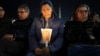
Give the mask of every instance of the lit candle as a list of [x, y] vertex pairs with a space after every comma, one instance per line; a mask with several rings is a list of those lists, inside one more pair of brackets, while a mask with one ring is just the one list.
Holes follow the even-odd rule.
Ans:
[[41, 29], [42, 36], [42, 40], [45, 44], [46, 47], [48, 47], [48, 44], [51, 38], [52, 30], [53, 29], [47, 28], [42, 29], [44, 28]]

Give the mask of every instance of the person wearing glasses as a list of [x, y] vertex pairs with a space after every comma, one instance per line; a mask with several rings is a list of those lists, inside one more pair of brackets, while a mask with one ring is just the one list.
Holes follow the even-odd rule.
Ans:
[[93, 31], [92, 33], [93, 27], [93, 23], [92, 25], [90, 21], [89, 23], [90, 10], [89, 6], [85, 4], [81, 4], [83, 5], [79, 5], [74, 12], [73, 17], [73, 21], [68, 21], [65, 25], [64, 32], [65, 44], [63, 45], [66, 45], [67, 51], [66, 50], [67, 54], [67, 55], [72, 56], [83, 56], [81, 55], [86, 56], [91, 56], [91, 55], [87, 50], [89, 50], [88, 46], [86, 48], [88, 49], [86, 50], [84, 46], [85, 45], [92, 45], [94, 43], [92, 43], [94, 39], [95, 41], [95, 37], [93, 35]]
[[19, 50], [18, 53], [19, 56], [25, 56], [28, 46], [28, 34], [31, 26], [33, 22], [33, 18], [32, 18], [28, 15], [30, 15], [30, 10], [28, 6], [29, 5], [23, 4], [19, 6], [18, 9], [18, 19], [16, 19], [16, 20], [13, 24], [13, 29], [15, 40], [15, 41], [18, 45], [16, 46], [20, 47], [17, 49]]

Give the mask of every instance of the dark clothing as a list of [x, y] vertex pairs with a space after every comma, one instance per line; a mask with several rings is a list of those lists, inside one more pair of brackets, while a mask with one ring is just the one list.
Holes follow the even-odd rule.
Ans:
[[15, 42], [18, 43], [19, 49], [19, 55], [24, 56], [26, 53], [28, 46], [28, 37], [29, 31], [33, 21], [33, 18], [28, 18], [24, 20], [16, 20], [13, 24], [13, 28], [14, 32]]
[[[0, 56], [11, 56], [16, 53], [15, 51], [16, 47], [18, 46], [15, 47], [16, 44], [13, 45], [12, 43], [15, 43], [10, 40], [6, 39], [5, 39], [2, 37], [6, 34], [13, 34], [12, 27], [12, 22], [10, 18], [3, 17], [5, 18], [0, 18]], [[15, 48], [13, 48], [14, 46]]]
[[[63, 23], [61, 19], [57, 18], [57, 16], [53, 7], [53, 5], [51, 1], [49, 0], [43, 0], [40, 5], [40, 6], [41, 7], [43, 6], [41, 5], [46, 4], [50, 5], [51, 9], [52, 7], [52, 14], [50, 18], [48, 18], [47, 22], [41, 13], [40, 16], [36, 18], [36, 19], [33, 24], [29, 33], [29, 48], [30, 48], [28, 53], [27, 56], [37, 56], [35, 54], [37, 53], [34, 52], [36, 48], [41, 48], [46, 47], [44, 42], [42, 40], [42, 35], [41, 31], [42, 27], [43, 29], [47, 28], [52, 29], [52, 33], [50, 42], [48, 43], [48, 47], [50, 50], [50, 55], [54, 55], [61, 47], [63, 42]], [[42, 9], [40, 8], [40, 11]], [[43, 56], [45, 56], [44, 54]]]
[[96, 44], [99, 45], [100, 45], [100, 22], [94, 22], [94, 25], [93, 34], [96, 38]]
[[14, 41], [9, 40], [5, 39], [1, 39], [0, 42], [0, 56], [17, 56], [19, 50], [18, 47], [19, 49], [18, 43], [17, 43]]
[[92, 22], [86, 22], [72, 21], [68, 21], [65, 26], [65, 32], [64, 33], [66, 40], [64, 41], [68, 41], [69, 44], [92, 44], [90, 43], [91, 39], [90, 35], [93, 35], [93, 26], [94, 26]]
[[0, 39], [6, 34], [10, 33], [11, 35], [12, 31], [12, 22], [10, 18], [4, 17], [5, 18], [0, 18]]
[[[99, 53], [96, 54], [97, 50], [98, 49], [100, 49], [98, 47], [94, 46], [92, 48], [92, 45], [96, 45], [97, 40], [96, 42], [97, 37], [95, 37], [96, 32], [95, 31], [94, 29], [96, 26], [95, 27], [94, 22], [86, 21], [86, 22], [72, 21], [68, 21], [65, 25], [65, 33], [64, 31], [65, 43], [66, 47], [65, 48], [67, 49], [66, 53], [70, 56], [83, 56], [81, 55], [86, 56], [93, 56], [91, 55], [95, 56], [93, 55], [99, 55]], [[95, 34], [93, 33], [95, 32]], [[94, 52], [96, 53], [93, 53]]]
[[26, 40], [27, 36], [28, 38], [28, 33], [32, 24], [33, 20], [33, 18], [28, 18], [25, 20], [16, 20], [13, 24], [13, 26], [15, 34], [16, 41], [19, 41]]
[[[49, 47], [52, 54], [57, 52], [61, 47], [63, 42], [63, 25], [61, 21], [61, 19], [53, 17], [54, 18], [49, 19], [49, 23], [48, 21], [49, 25], [49, 28], [53, 30], [52, 32], [51, 41], [49, 43], [48, 47]], [[30, 52], [34, 52], [37, 47], [45, 47], [43, 43], [41, 43], [41, 38], [42, 40], [41, 36], [42, 38], [41, 33], [41, 28], [45, 28], [45, 25], [44, 18], [36, 18], [35, 22], [33, 24], [29, 34], [29, 40]]]
[[100, 46], [98, 45], [75, 45], [68, 47], [68, 56], [100, 56]]

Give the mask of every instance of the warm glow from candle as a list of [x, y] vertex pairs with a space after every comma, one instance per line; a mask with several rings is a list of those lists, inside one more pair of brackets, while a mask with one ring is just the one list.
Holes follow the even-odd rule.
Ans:
[[46, 28], [45, 29], [41, 29], [42, 37], [42, 41], [45, 42], [49, 42], [51, 38], [52, 30], [53, 29]]

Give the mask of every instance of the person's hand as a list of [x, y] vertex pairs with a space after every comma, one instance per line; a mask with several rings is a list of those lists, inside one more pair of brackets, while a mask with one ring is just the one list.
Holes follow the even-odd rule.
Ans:
[[15, 40], [15, 37], [14, 39], [13, 34], [6, 34], [2, 37], [5, 39], [11, 40]]
[[35, 51], [36, 56], [37, 55], [41, 55], [43, 51], [41, 48], [36, 48]]
[[48, 47], [44, 47], [43, 49], [43, 53], [46, 54], [50, 54], [50, 49]]

